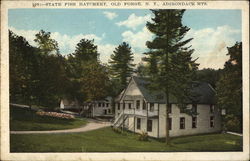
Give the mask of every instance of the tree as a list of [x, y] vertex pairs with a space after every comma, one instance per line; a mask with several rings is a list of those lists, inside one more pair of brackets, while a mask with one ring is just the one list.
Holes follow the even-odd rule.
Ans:
[[94, 40], [82, 39], [76, 46], [75, 52], [67, 57], [67, 64], [66, 69], [70, 84], [67, 89], [68, 97], [72, 99], [77, 99], [79, 102], [92, 101], [104, 98], [107, 94], [108, 87], [110, 82], [109, 80], [107, 67], [101, 64], [98, 60], [99, 54], [97, 51], [97, 47], [98, 46], [94, 45]]
[[[16, 35], [10, 31], [9, 33], [10, 55], [10, 99], [14, 102], [27, 104], [31, 106], [32, 104], [41, 105], [54, 108], [56, 106], [58, 106], [59, 99], [65, 94], [66, 79], [65, 68], [65, 59], [59, 52], [56, 41], [50, 38], [50, 33], [48, 32], [40, 31], [36, 36], [35, 41], [39, 42], [38, 48], [32, 46], [22, 37]], [[51, 48], [47, 45], [51, 43], [55, 44]]]
[[147, 77], [149, 74], [149, 66], [147, 64], [139, 63], [135, 71], [135, 74], [136, 72], [137, 76], [142, 77]]
[[122, 42], [124, 43], [120, 44], [117, 48], [116, 47], [114, 53], [110, 56], [111, 60], [109, 61], [110, 65], [110, 70], [113, 81], [118, 82], [117, 84], [119, 84], [118, 91], [118, 93], [122, 91], [121, 90], [125, 88], [127, 84], [127, 78], [131, 76], [133, 72], [133, 67], [136, 65], [132, 64], [133, 59], [134, 61], [132, 50], [131, 52], [131, 48], [128, 43]]
[[10, 78], [10, 101], [20, 103], [32, 104], [31, 103], [35, 96], [34, 95], [34, 91], [32, 90], [35, 85], [34, 74], [34, 68], [35, 64], [32, 60], [36, 57], [35, 53], [36, 49], [29, 44], [24, 37], [19, 36], [15, 34], [11, 31], [9, 31], [9, 48]]
[[83, 75], [81, 83], [82, 91], [85, 95], [85, 101], [89, 101], [91, 102], [96, 100], [100, 100], [107, 96], [107, 93], [110, 81], [109, 80], [107, 68], [104, 66], [95, 61], [93, 62], [89, 61], [91, 62], [86, 63], [82, 69], [83, 69]]
[[222, 109], [226, 109], [227, 116], [231, 116], [228, 118], [233, 118], [226, 121], [228, 121], [237, 120], [232, 122], [235, 122], [240, 121], [241, 127], [239, 131], [242, 131], [242, 44], [241, 42], [237, 42], [234, 46], [226, 48], [228, 49], [228, 54], [230, 57], [228, 61], [225, 64], [221, 74], [219, 80], [216, 85], [217, 95], [217, 100], [218, 106]]
[[219, 76], [221, 71], [220, 69], [218, 70], [213, 69], [209, 68], [204, 68], [206, 69], [198, 70], [196, 73], [196, 80], [199, 81], [203, 81], [208, 83], [214, 88], [216, 88], [216, 83], [219, 79]]
[[34, 36], [37, 37], [33, 40], [37, 43], [38, 49], [37, 54], [38, 54], [37, 58], [32, 61], [36, 62], [36, 73], [37, 85], [34, 90], [36, 91], [36, 94], [38, 98], [37, 104], [40, 105], [53, 108], [58, 105], [59, 100], [62, 98], [65, 93], [65, 87], [67, 83], [66, 80], [65, 66], [66, 62], [65, 58], [61, 55], [60, 54], [57, 41], [51, 38], [51, 33], [42, 30]]
[[[184, 40], [183, 39], [185, 35], [189, 30], [188, 26], [183, 26], [182, 21], [182, 17], [185, 11], [186, 10], [152, 10], [155, 17], [151, 19], [154, 22], [147, 22], [146, 26], [150, 32], [156, 35], [153, 40], [146, 43], [147, 46], [150, 50], [150, 52], [146, 53], [151, 70], [150, 78], [152, 83], [152, 88], [163, 89], [165, 93], [166, 97], [166, 122], [168, 121], [168, 110], [170, 106], [169, 100], [170, 94], [174, 95], [180, 103], [179, 108], [186, 108], [186, 102], [189, 98], [190, 89], [190, 85], [193, 79], [195, 72], [194, 72], [197, 68], [198, 64], [195, 63], [191, 56], [194, 50], [190, 49], [191, 46], [186, 46], [192, 39], [192, 38]], [[166, 143], [169, 144], [169, 128], [167, 122], [166, 125]]]
[[33, 40], [37, 43], [39, 50], [40, 48], [41, 53], [46, 55], [53, 54], [58, 54], [59, 52], [58, 44], [55, 40], [51, 38], [51, 34], [50, 32], [46, 32], [43, 30], [39, 31], [35, 36], [36, 38]]
[[76, 46], [75, 52], [73, 53], [74, 57], [78, 60], [76, 61], [85, 61], [83, 62], [90, 61], [98, 61], [99, 57], [99, 54], [97, 50], [97, 46], [95, 45], [94, 44], [94, 40], [82, 39], [81, 39], [79, 43]]

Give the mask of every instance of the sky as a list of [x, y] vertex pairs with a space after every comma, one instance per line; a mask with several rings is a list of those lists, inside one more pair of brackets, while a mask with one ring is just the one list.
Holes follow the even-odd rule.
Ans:
[[[51, 32], [51, 37], [57, 41], [59, 45], [60, 52], [63, 56], [74, 52], [76, 45], [82, 38], [94, 39], [94, 43], [98, 46], [98, 50], [100, 54], [100, 60], [104, 63], [108, 63], [110, 56], [118, 45], [125, 41], [129, 43], [134, 54], [134, 63], [136, 64], [141, 63], [141, 59], [144, 55], [142, 54], [148, 50], [145, 44], [148, 41], [152, 40], [153, 34], [148, 31], [145, 25], [153, 16], [152, 12], [147, 9], [10, 9], [8, 13], [8, 22], [9, 29], [13, 31], [17, 35], [25, 37], [30, 44], [35, 46], [38, 45], [34, 42], [35, 36], [41, 29], [47, 32]], [[188, 44], [195, 50], [193, 54], [193, 59], [199, 58], [196, 62], [200, 64], [198, 69], [209, 68], [217, 69], [222, 68], [226, 60], [228, 60], [227, 51], [227, 47], [233, 46], [237, 41], [240, 42], [242, 38], [241, 35], [242, 33], [241, 10], [201, 10], [195, 9], [197, 10], [186, 10], [182, 20], [183, 24], [191, 28], [183, 39], [192, 38], [194, 39]]]

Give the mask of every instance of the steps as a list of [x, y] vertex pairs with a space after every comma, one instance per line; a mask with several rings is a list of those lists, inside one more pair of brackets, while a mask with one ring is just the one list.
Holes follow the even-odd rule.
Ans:
[[123, 127], [124, 129], [125, 125], [125, 122], [128, 117], [128, 114], [121, 113], [120, 115], [119, 113], [119, 115], [114, 121], [112, 124], [112, 127], [117, 127], [115, 128]]

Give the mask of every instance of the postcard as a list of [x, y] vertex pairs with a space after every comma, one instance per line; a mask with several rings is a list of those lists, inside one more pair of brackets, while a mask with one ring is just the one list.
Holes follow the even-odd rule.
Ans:
[[2, 1], [1, 10], [1, 160], [249, 160], [249, 23], [249, 2], [245, 1], [112, 1], [69, 1], [65, 0], [53, 1], [33, 0], [29, 1]]

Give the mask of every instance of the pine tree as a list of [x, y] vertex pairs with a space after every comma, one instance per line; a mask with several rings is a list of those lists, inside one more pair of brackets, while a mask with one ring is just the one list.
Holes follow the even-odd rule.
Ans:
[[[132, 50], [131, 52], [131, 48], [128, 43], [123, 42], [122, 44], [121, 44], [115, 49], [114, 54], [111, 55], [111, 60], [109, 61], [110, 65], [110, 69], [113, 80], [117, 81], [119, 85], [119, 90], [125, 89], [124, 88], [126, 87], [127, 83], [127, 78], [131, 76], [133, 72], [134, 63], [133, 65], [132, 62], [134, 60]], [[121, 91], [117, 91], [119, 92]]]
[[194, 72], [197, 68], [198, 64], [195, 63], [195, 60], [192, 60], [191, 54], [195, 51], [190, 49], [191, 46], [186, 46], [192, 39], [192, 38], [184, 40], [183, 39], [185, 35], [189, 30], [188, 26], [183, 26], [182, 21], [182, 17], [185, 11], [186, 10], [152, 10], [155, 17], [151, 19], [154, 22], [148, 22], [146, 26], [150, 32], [156, 35], [153, 40], [146, 43], [147, 47], [151, 50], [150, 52], [145, 54], [149, 56], [149, 64], [151, 64], [152, 71], [155, 71], [151, 75], [151, 80], [154, 88], [163, 89], [166, 95], [166, 143], [169, 144], [169, 139], [168, 114], [168, 110], [170, 107], [169, 99], [171, 94], [176, 97], [180, 108], [186, 108], [185, 104], [188, 99], [188, 93], [191, 91], [189, 87], [192, 81], [193, 75], [194, 77]]
[[94, 44], [94, 40], [82, 39], [81, 39], [79, 43], [76, 46], [75, 52], [73, 54], [75, 58], [79, 61], [85, 61], [83, 62], [90, 61], [98, 61], [99, 57], [99, 54], [97, 50], [97, 46], [95, 45]]

